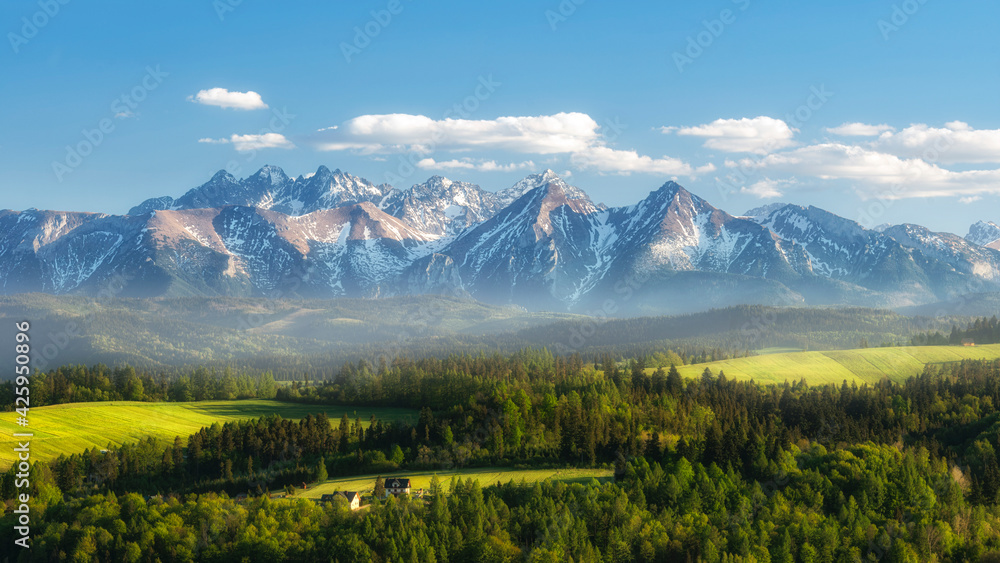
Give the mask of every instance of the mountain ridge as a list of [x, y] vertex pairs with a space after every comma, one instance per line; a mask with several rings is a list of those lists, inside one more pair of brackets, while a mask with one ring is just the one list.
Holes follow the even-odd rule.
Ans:
[[123, 215], [28, 210], [0, 212], [1, 291], [95, 294], [117, 276], [132, 279], [124, 293], [139, 296], [202, 295], [336, 297], [368, 297], [436, 293], [541, 309], [577, 311], [612, 304], [619, 313], [689, 311], [699, 303], [720, 306], [744, 303], [912, 307], [1000, 289], [1000, 227], [990, 222], [975, 222], [966, 238], [906, 223], [875, 231], [816, 207], [772, 203], [735, 217], [670, 180], [633, 205], [610, 208], [593, 202], [585, 192], [546, 169], [497, 192], [437, 175], [403, 190], [321, 165], [313, 175], [291, 178], [278, 167], [268, 165], [242, 180], [222, 170], [176, 199], [170, 196], [146, 199]]

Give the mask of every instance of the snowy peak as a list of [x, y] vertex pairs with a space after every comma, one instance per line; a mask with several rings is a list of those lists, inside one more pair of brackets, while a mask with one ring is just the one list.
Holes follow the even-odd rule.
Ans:
[[1000, 280], [1000, 251], [970, 243], [966, 239], [950, 233], [933, 232], [922, 226], [911, 224], [901, 224], [888, 229], [884, 232], [905, 247], [919, 250], [923, 256], [940, 262], [959, 272], [972, 275], [979, 279], [992, 280]]
[[772, 233], [763, 227], [749, 220], [734, 217], [716, 208], [674, 182], [667, 182], [635, 206], [610, 210], [608, 223], [615, 226], [617, 241], [613, 254], [620, 256], [635, 255], [628, 267], [644, 273], [663, 271], [705, 271], [729, 274], [750, 275], [772, 279], [792, 278], [797, 275], [791, 267]]
[[495, 215], [502, 207], [496, 194], [483, 190], [479, 185], [463, 182], [458, 182], [439, 176], [433, 176], [422, 184], [415, 185], [406, 190], [392, 190], [380, 204], [381, 208], [391, 215], [407, 222], [425, 232], [442, 236], [452, 236]]
[[981, 246], [985, 246], [1000, 250], [1000, 226], [993, 222], [978, 221], [970, 227], [969, 233], [964, 238], [971, 243]]
[[795, 205], [784, 205], [764, 217], [760, 222], [773, 230], [791, 233], [798, 232], [806, 236], [810, 233], [821, 231], [840, 238], [858, 241], [867, 238], [868, 233], [861, 225], [856, 222], [812, 206], [806, 207]]
[[502, 206], [509, 205], [531, 191], [551, 185], [562, 189], [565, 193], [567, 198], [573, 200], [584, 200], [593, 205], [586, 193], [582, 190], [567, 183], [552, 170], [548, 169], [541, 173], [530, 175], [521, 180], [509, 188], [496, 192]]
[[770, 215], [776, 211], [790, 204], [784, 203], [772, 203], [748, 210], [742, 216], [759, 223], [763, 222]]
[[281, 168], [268, 165], [241, 180], [223, 170], [177, 199], [167, 196], [144, 201], [126, 216], [40, 211], [0, 211], [0, 292], [97, 293], [115, 275], [132, 275], [134, 295], [283, 295], [327, 297], [439, 292], [549, 309], [586, 308], [630, 288], [649, 298], [635, 299], [634, 309], [651, 311], [677, 300], [708, 306], [741, 302], [768, 302], [891, 306], [927, 303], [1000, 288], [1000, 251], [983, 245], [1000, 246], [1000, 228], [995, 223], [977, 222], [966, 238], [903, 224], [876, 231], [815, 207], [772, 203], [736, 218], [674, 182], [666, 182], [635, 205], [610, 209], [595, 205], [587, 195], [550, 170], [531, 175], [498, 193], [470, 183], [437, 176], [402, 190], [320, 165], [313, 174], [290, 178]]
[[256, 173], [247, 180], [263, 185], [269, 185], [273, 188], [279, 187], [290, 181], [288, 177], [280, 167], [269, 165], [265, 165]]
[[513, 202], [531, 192], [539, 190], [546, 194], [551, 193], [553, 197], [565, 199], [566, 203], [570, 204], [577, 212], [586, 213], [591, 213], [604, 208], [594, 204], [586, 192], [579, 188], [569, 184], [551, 170], [547, 170], [542, 173], [529, 176], [519, 182], [510, 188], [497, 193], [502, 204], [507, 205], [507, 201]]

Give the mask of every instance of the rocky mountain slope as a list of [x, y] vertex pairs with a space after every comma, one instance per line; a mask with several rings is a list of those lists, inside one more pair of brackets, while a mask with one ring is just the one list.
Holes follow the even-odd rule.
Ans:
[[124, 216], [31, 210], [0, 212], [0, 286], [3, 292], [136, 296], [209, 296], [366, 297], [425, 294], [467, 295], [486, 302], [605, 315], [690, 311], [739, 303], [788, 304], [847, 304], [901, 307], [932, 303], [1000, 289], [1000, 226], [977, 222], [965, 238], [908, 224], [873, 230], [815, 207], [772, 204], [735, 217], [670, 181], [633, 206], [605, 208], [549, 170], [529, 177], [499, 192], [438, 176], [406, 189], [371, 182], [321, 165], [313, 175], [289, 178], [279, 167], [267, 166], [241, 181], [223, 171], [178, 198], [166, 196], [145, 200]]

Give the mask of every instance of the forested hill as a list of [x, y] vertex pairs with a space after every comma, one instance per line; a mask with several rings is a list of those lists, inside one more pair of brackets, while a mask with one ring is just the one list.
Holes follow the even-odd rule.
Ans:
[[[109, 560], [220, 561], [235, 557], [273, 561], [616, 561], [797, 562], [874, 560], [897, 561], [988, 561], [1000, 551], [1000, 462], [997, 455], [1000, 390], [1000, 362], [971, 362], [931, 369], [903, 383], [883, 382], [872, 386], [788, 384], [764, 387], [710, 373], [687, 382], [674, 370], [645, 371], [637, 362], [622, 370], [612, 362], [596, 367], [537, 355], [502, 361], [472, 358], [411, 362], [373, 371], [364, 365], [346, 366], [337, 383], [288, 388], [285, 399], [358, 405], [386, 402], [424, 405], [416, 421], [385, 423], [307, 417], [296, 423], [273, 417], [209, 427], [167, 443], [148, 441], [68, 456], [32, 467], [34, 557], [59, 560], [66, 554]], [[614, 467], [617, 482], [519, 484], [435, 483], [425, 498], [367, 499], [369, 509], [354, 513], [341, 504], [294, 500], [297, 484], [338, 473], [466, 467], [479, 465]], [[11, 541], [13, 513], [0, 519], [0, 541]], [[14, 473], [0, 477], [0, 492], [9, 500]], [[265, 492], [283, 489], [291, 498], [270, 499]], [[242, 490], [250, 493], [249, 500], [230, 500]]]
[[865, 339], [873, 344], [908, 342], [917, 333], [949, 330], [952, 324], [970, 322], [970, 317], [923, 318], [870, 309], [820, 309], [741, 306], [690, 315], [617, 319], [602, 315], [589, 316], [528, 312], [516, 307], [497, 307], [455, 298], [430, 296], [365, 300], [280, 300], [224, 298], [134, 299], [98, 299], [34, 294], [0, 297], [0, 338], [12, 337], [13, 321], [30, 320], [36, 337], [34, 367], [45, 371], [61, 365], [102, 363], [170, 371], [180, 367], [207, 366], [272, 371], [277, 378], [298, 377], [307, 371], [313, 378], [327, 376], [346, 361], [391, 359], [398, 357], [442, 357], [458, 353], [512, 354], [525, 348], [546, 348], [554, 354], [591, 356], [607, 353], [620, 358], [645, 356], [671, 349], [687, 358], [716, 359], [746, 355], [758, 349], [779, 346], [810, 350], [852, 348]]

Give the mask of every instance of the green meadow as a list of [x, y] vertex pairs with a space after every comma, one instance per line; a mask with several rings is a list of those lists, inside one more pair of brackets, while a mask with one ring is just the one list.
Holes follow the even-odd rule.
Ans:
[[794, 382], [804, 378], [808, 383], [817, 385], [831, 383], [839, 384], [844, 381], [862, 383], [873, 383], [887, 378], [893, 381], [900, 381], [919, 374], [925, 365], [949, 363], [969, 359], [1000, 359], [1000, 344], [971, 347], [953, 346], [932, 346], [873, 348], [847, 350], [771, 353], [750, 357], [678, 367], [681, 375], [690, 378], [699, 377], [707, 366], [716, 375], [722, 370], [727, 378], [745, 380], [751, 379], [760, 383], [781, 383], [785, 381]]
[[[483, 487], [511, 481], [533, 483], [550, 479], [569, 482], [588, 482], [592, 479], [604, 481], [613, 479], [613, 469], [531, 469], [521, 470], [491, 467], [483, 468], [459, 469], [442, 471], [405, 471], [382, 474], [383, 479], [388, 480], [394, 477], [410, 478], [412, 491], [429, 488], [432, 479], [436, 474], [446, 492], [449, 480], [453, 477], [464, 480], [471, 478]], [[322, 495], [342, 491], [354, 491], [369, 494], [373, 488], [378, 474], [370, 475], [334, 478], [320, 484], [312, 485], [306, 490], [297, 490], [294, 498], [319, 499]]]
[[161, 402], [155, 403], [133, 402], [74, 403], [32, 408], [29, 414], [29, 428], [17, 427], [15, 412], [4, 413], [0, 420], [0, 469], [6, 469], [14, 460], [15, 432], [29, 432], [35, 434], [31, 439], [31, 455], [34, 460], [51, 460], [62, 454], [80, 453], [89, 448], [103, 448], [110, 444], [119, 445], [126, 442], [135, 442], [147, 436], [170, 441], [176, 436], [186, 437], [199, 429], [213, 424], [277, 414], [284, 418], [298, 420], [310, 414], [325, 412], [333, 424], [337, 424], [345, 412], [352, 420], [359, 418], [366, 427], [372, 415], [383, 421], [404, 420], [416, 421], [418, 413], [407, 409], [354, 407], [335, 407], [320, 405], [307, 405], [264, 400], [214, 401], [183, 403]]

